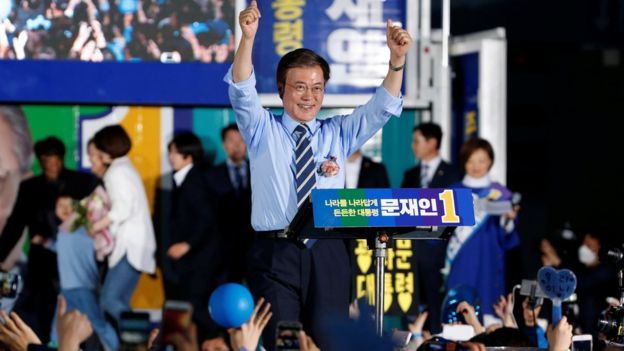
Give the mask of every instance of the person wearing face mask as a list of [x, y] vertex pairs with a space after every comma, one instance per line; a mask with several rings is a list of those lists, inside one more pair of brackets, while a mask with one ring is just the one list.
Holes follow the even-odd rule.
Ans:
[[[518, 210], [517, 206], [504, 215], [497, 215], [489, 214], [475, 205], [475, 216], [476, 224], [471, 227], [458, 227], [448, 242], [445, 266], [442, 271], [446, 278], [446, 285], [447, 291], [461, 284], [475, 288], [482, 300], [483, 314], [494, 316], [493, 306], [499, 297], [505, 294], [505, 252], [519, 244], [519, 239], [515, 229], [515, 220]], [[494, 161], [494, 153], [491, 144], [486, 140], [479, 138], [474, 138], [463, 144], [460, 150], [460, 164], [464, 167], [465, 175], [462, 181], [451, 186], [455, 188], [467, 188], [473, 191], [473, 197], [490, 201], [509, 201], [513, 195], [505, 186], [491, 179], [489, 173]]]
[[607, 249], [612, 247], [605, 242], [605, 238], [595, 231], [585, 233], [581, 246], [578, 249], [578, 259], [582, 266], [577, 273], [578, 282], [576, 291], [578, 296], [579, 314], [579, 323], [583, 333], [593, 334], [595, 338], [599, 335], [595, 327], [596, 321], [601, 311], [607, 307], [606, 298], [609, 296], [617, 296], [617, 276], [616, 271], [613, 266], [606, 262], [601, 262], [599, 252], [603, 246]]

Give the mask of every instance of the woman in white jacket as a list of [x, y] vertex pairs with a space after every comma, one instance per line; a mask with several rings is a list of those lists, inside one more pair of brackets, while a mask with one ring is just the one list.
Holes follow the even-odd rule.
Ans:
[[111, 209], [107, 216], [94, 224], [92, 230], [96, 232], [108, 226], [116, 244], [108, 259], [109, 270], [106, 276], [101, 292], [100, 302], [103, 310], [118, 322], [122, 312], [130, 309], [129, 303], [138, 282], [141, 272], [152, 274], [155, 270], [155, 259], [154, 255], [156, 247], [155, 236], [145, 190], [140, 177], [127, 156], [131, 148], [131, 140], [123, 128], [118, 125], [104, 127], [96, 133], [93, 139], [96, 147], [101, 153], [102, 161], [109, 166], [104, 175], [103, 180], [111, 201]]

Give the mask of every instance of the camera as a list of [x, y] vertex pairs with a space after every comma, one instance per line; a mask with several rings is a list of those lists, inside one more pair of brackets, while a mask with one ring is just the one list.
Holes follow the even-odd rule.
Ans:
[[13, 298], [17, 296], [18, 287], [20, 276], [14, 273], [0, 272], [0, 298]]
[[611, 306], [602, 312], [597, 323], [597, 329], [603, 333], [610, 340], [620, 343], [624, 342], [624, 306]]
[[299, 333], [303, 328], [301, 323], [297, 321], [280, 321], [277, 326], [276, 337], [276, 350], [281, 351], [293, 351], [300, 350], [299, 337]]

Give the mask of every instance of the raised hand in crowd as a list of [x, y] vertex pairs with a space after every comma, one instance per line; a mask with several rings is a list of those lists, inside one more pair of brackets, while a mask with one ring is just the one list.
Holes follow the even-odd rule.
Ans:
[[230, 336], [231, 344], [233, 350], [238, 351], [243, 348], [247, 351], [252, 351], [256, 350], [262, 332], [266, 326], [272, 315], [270, 311], [271, 303], [265, 303], [264, 298], [261, 298], [256, 305], [251, 316], [250, 320], [237, 329], [229, 329], [228, 332]]
[[83, 48], [87, 42], [92, 32], [92, 28], [85, 22], [81, 22], [79, 26], [78, 34], [77, 34], [73, 44], [70, 50], [70, 58], [82, 58], [81, 56]]
[[186, 25], [188, 26], [182, 26], [180, 30], [182, 38], [183, 38], [190, 43], [194, 56], [195, 59], [199, 59], [201, 55], [199, 42], [190, 25]]
[[412, 334], [412, 339], [410, 342], [410, 349], [417, 349], [420, 345], [424, 343], [424, 341], [430, 339], [431, 335], [430, 335], [429, 331], [422, 330], [426, 321], [428, 317], [428, 311], [424, 311], [418, 315], [414, 322], [408, 324], [408, 329]]
[[568, 351], [572, 342], [572, 327], [567, 321], [567, 317], [564, 316], [554, 328], [551, 326], [548, 327], [547, 336], [550, 351]]
[[21, 60], [26, 58], [25, 49], [26, 44], [28, 40], [28, 31], [24, 30], [19, 33], [19, 35], [13, 38], [13, 47], [15, 52], [16, 58], [16, 59]]
[[150, 350], [154, 347], [157, 341], [158, 337], [160, 333], [160, 329], [156, 328], [154, 329], [152, 329], [149, 335], [147, 345], [147, 349]]
[[3, 323], [0, 323], [0, 343], [12, 351], [26, 351], [29, 344], [41, 345], [41, 341], [31, 328], [14, 312], [7, 314], [4, 310], [0, 310], [0, 317]]
[[513, 313], [513, 297], [512, 293], [509, 293], [506, 298], [504, 296], [500, 296], [498, 301], [493, 306], [495, 314], [501, 319], [504, 327], [517, 328], [517, 325], [514, 318]]
[[93, 2], [92, 0], [83, 0], [81, 1], [87, 5], [87, 13], [88, 19], [90, 23], [97, 21], [97, 8]]
[[300, 348], [301, 351], [321, 351], [318, 347], [314, 342], [311, 337], [306, 335], [305, 331], [300, 331], [298, 335], [299, 342]]
[[180, 333], [175, 333], [169, 336], [166, 341], [167, 344], [171, 344], [178, 351], [199, 351], [197, 336], [197, 328], [195, 324], [191, 323], [189, 327], [184, 332]]
[[101, 23], [97, 20], [94, 20], [90, 22], [92, 30], [93, 30], [93, 36], [95, 40], [96, 46], [98, 49], [102, 49], [106, 47], [107, 46], [107, 42], [103, 32]]
[[58, 351], [78, 351], [80, 348], [80, 344], [86, 340], [93, 332], [92, 326], [86, 315], [76, 310], [66, 311], [67, 307], [65, 299], [59, 295], [58, 304], [57, 325], [59, 338], [58, 343]]
[[69, 1], [66, 7], [65, 14], [68, 17], [73, 17], [74, 10], [76, 6], [82, 2], [82, 0], [69, 0]]
[[456, 312], [461, 314], [468, 325], [472, 326], [474, 329], [476, 334], [479, 334], [485, 332], [485, 328], [481, 324], [476, 315], [474, 307], [467, 302], [462, 300], [457, 307]]

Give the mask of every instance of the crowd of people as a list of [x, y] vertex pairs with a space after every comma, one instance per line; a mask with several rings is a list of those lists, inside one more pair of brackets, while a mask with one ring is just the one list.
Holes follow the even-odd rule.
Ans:
[[[351, 296], [351, 243], [346, 240], [289, 239], [283, 233], [314, 188], [389, 187], [386, 167], [363, 156], [359, 148], [393, 116], [401, 115], [403, 69], [411, 38], [407, 32], [387, 21], [387, 38], [390, 55], [388, 74], [369, 102], [347, 115], [317, 120], [330, 70], [326, 61], [311, 50], [297, 49], [281, 58], [277, 68], [277, 84], [285, 114], [275, 115], [261, 106], [256, 92], [251, 53], [261, 15], [254, 0], [239, 16], [243, 36], [226, 79], [237, 122], [224, 128], [221, 135], [226, 161], [218, 165], [205, 164], [201, 140], [191, 131], [178, 131], [167, 146], [173, 181], [163, 238], [158, 244], [143, 182], [128, 156], [133, 142], [119, 124], [102, 128], [87, 142], [91, 174], [68, 170], [64, 165], [65, 145], [52, 135], [33, 144], [21, 109], [0, 106], [0, 260], [3, 271], [22, 271], [25, 283], [9, 313], [1, 312], [0, 347], [23, 351], [31, 344], [56, 344], [60, 350], [96, 349], [113, 350], [127, 348], [122, 333], [124, 312], [130, 310], [130, 300], [142, 273], [153, 274], [159, 265], [163, 272], [166, 299], [189, 301], [193, 307], [192, 324], [167, 338], [156, 329], [149, 338], [149, 345], [172, 344], [179, 350], [254, 350], [260, 345], [272, 351], [279, 342], [278, 327], [283, 321], [300, 321], [303, 331], [295, 335], [301, 350], [416, 350], [459, 349], [481, 350], [486, 346], [540, 347], [556, 351], [568, 350], [573, 334], [592, 334], [596, 342], [602, 337], [594, 322], [618, 292], [615, 270], [599, 252], [623, 243], [591, 228], [580, 231], [566, 230], [543, 239], [541, 246], [543, 265], [576, 271], [578, 279], [577, 298], [567, 302], [566, 316], [557, 323], [549, 323], [549, 302], [531, 294], [525, 297], [506, 277], [506, 254], [523, 240], [516, 226], [521, 211], [509, 189], [489, 176], [496, 152], [488, 141], [474, 136], [460, 147], [458, 165], [441, 158], [442, 129], [432, 122], [418, 123], [412, 133], [412, 150], [420, 163], [404, 173], [402, 188], [470, 188], [474, 199], [476, 225], [458, 227], [448, 241], [418, 241], [413, 248], [417, 304], [428, 308], [404, 326], [412, 337], [397, 344], [375, 336], [370, 309]], [[207, 311], [211, 292], [224, 282], [247, 283], [257, 303], [250, 320], [238, 328], [225, 330], [214, 322]], [[27, 228], [29, 248], [27, 267], [16, 266]], [[139, 10], [126, 12], [122, 19], [132, 26], [132, 36], [138, 33]], [[42, 168], [42, 175], [29, 175], [32, 150]], [[79, 3], [91, 17], [106, 3]], [[190, 23], [179, 13], [164, 22], [175, 27]], [[147, 3], [121, 2], [115, 5], [146, 8]], [[24, 9], [37, 2], [24, 0]], [[461, 334], [454, 324], [464, 324]]]
[[197, 61], [206, 63], [231, 61], [234, 48], [234, 0], [228, 0], [65, 0], [3, 0], [0, 4], [0, 59], [71, 59], [94, 62], [107, 61], [159, 61], [168, 63]]

